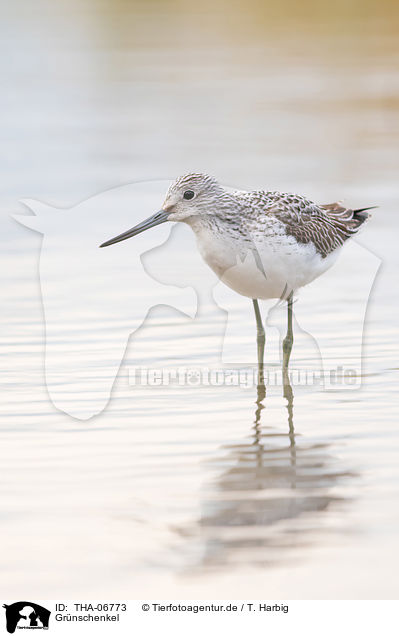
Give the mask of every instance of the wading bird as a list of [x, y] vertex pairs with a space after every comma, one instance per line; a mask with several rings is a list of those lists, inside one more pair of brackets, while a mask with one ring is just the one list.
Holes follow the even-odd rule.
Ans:
[[204, 260], [225, 284], [240, 294], [252, 299], [256, 320], [259, 370], [263, 364], [265, 333], [257, 299], [281, 298], [287, 301], [288, 313], [287, 334], [283, 342], [283, 369], [287, 369], [293, 343], [292, 316], [293, 294], [300, 288], [308, 284], [331, 267], [337, 258], [344, 243], [356, 233], [369, 216], [365, 208], [354, 210], [342, 206], [338, 203], [319, 205], [299, 195], [267, 191], [229, 191], [208, 175], [192, 173], [178, 178], [169, 188], [161, 210], [133, 228], [103, 243], [100, 247], [105, 247], [132, 237], [144, 231], [167, 221], [183, 222], [189, 225], [195, 233], [199, 250]]

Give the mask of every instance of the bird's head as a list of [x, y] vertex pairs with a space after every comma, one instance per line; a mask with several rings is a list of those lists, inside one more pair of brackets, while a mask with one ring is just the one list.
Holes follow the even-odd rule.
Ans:
[[194, 216], [210, 214], [216, 203], [218, 198], [225, 192], [215, 179], [207, 175], [194, 173], [180, 177], [172, 183], [167, 192], [165, 200], [162, 209], [169, 213], [168, 220], [173, 221], [185, 221]]
[[188, 222], [195, 217], [212, 214], [218, 199], [227, 193], [218, 183], [215, 179], [207, 175], [203, 174], [192, 173], [180, 177], [173, 182], [168, 190], [161, 210], [129, 230], [103, 243], [100, 247], [104, 247], [124, 240], [162, 223], [169, 221]]

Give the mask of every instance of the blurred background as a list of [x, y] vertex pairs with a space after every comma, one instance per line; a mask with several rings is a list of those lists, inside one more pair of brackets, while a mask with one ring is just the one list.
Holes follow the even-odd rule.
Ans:
[[[397, 384], [397, 272], [399, 105], [399, 4], [389, 1], [218, 1], [38, 0], [1, 2], [0, 194], [3, 291], [1, 373], [3, 379], [1, 489], [2, 597], [30, 595], [33, 588], [38, 597], [195, 597], [342, 598], [396, 598], [394, 573], [398, 571], [398, 437], [395, 403]], [[88, 422], [77, 422], [55, 409], [47, 396], [44, 379], [44, 331], [38, 272], [41, 236], [19, 226], [9, 215], [23, 211], [18, 199], [35, 198], [66, 208], [101, 191], [138, 180], [170, 179], [189, 171], [204, 171], [237, 188], [295, 191], [322, 203], [343, 199], [352, 206], [380, 205], [359, 242], [383, 260], [369, 307], [365, 339], [364, 384], [355, 396], [315, 393], [294, 398], [294, 415], [280, 394], [271, 394], [260, 423], [255, 394], [202, 388], [188, 397], [183, 388], [158, 393], [155, 403], [151, 391], [128, 389], [126, 367], [120, 371], [111, 408]], [[179, 339], [172, 318], [146, 362], [168, 356], [167, 340]], [[198, 351], [185, 340], [185, 351]]]
[[[20, 0], [2, 5], [2, 200], [9, 203], [22, 196], [49, 197], [69, 205], [100, 190], [141, 178], [170, 178], [193, 169], [213, 173], [221, 180], [247, 187], [291, 188], [313, 195], [321, 185], [326, 198], [354, 192], [364, 202], [375, 202], [374, 184], [377, 178], [387, 196], [395, 186], [398, 125], [397, 41], [399, 9], [394, 2], [294, 2], [173, 2], [91, 1], [29, 2]], [[334, 179], [339, 179], [340, 191], [335, 191]]]

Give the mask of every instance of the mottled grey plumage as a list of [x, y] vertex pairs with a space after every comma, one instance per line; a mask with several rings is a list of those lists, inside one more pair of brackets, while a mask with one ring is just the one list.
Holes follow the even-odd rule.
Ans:
[[212, 218], [220, 217], [224, 220], [236, 223], [236, 231], [245, 236], [249, 231], [256, 231], [264, 220], [265, 231], [271, 228], [266, 221], [274, 219], [279, 222], [286, 235], [294, 237], [297, 242], [303, 244], [312, 243], [323, 258], [330, 254], [358, 231], [360, 227], [371, 216], [365, 211], [373, 208], [363, 208], [359, 210], [344, 207], [339, 203], [319, 205], [300, 195], [261, 190], [246, 192], [242, 191], [228, 192], [223, 188], [210, 176], [192, 172], [177, 179], [168, 190], [168, 195], [180, 192], [186, 188], [200, 191], [201, 195], [213, 198], [214, 206], [208, 201]]
[[326, 205], [318, 205], [302, 196], [298, 195], [275, 192], [258, 191], [260, 192], [250, 192], [244, 196], [245, 202], [255, 208], [251, 214], [259, 216], [266, 214], [280, 221], [284, 227], [286, 234], [295, 238], [298, 243], [307, 244], [312, 242], [318, 253], [324, 258], [357, 232], [360, 227], [370, 216], [362, 210], [355, 210], [343, 207], [338, 202]]

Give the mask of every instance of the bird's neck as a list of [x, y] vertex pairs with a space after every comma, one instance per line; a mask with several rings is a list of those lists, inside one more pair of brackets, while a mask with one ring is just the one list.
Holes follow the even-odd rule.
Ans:
[[241, 238], [241, 243], [244, 237], [237, 235], [237, 229], [238, 225], [230, 212], [229, 217], [224, 213], [215, 213], [216, 211], [211, 214], [194, 215], [185, 221], [191, 228], [195, 234], [200, 252], [204, 259], [213, 267], [213, 265], [208, 261], [214, 259], [216, 255], [224, 261], [235, 263], [236, 259], [234, 255], [238, 250], [237, 238]]
[[242, 213], [242, 209], [235, 198], [229, 193], [224, 191], [216, 200], [208, 214], [205, 209], [204, 213], [197, 214], [187, 218], [185, 221], [193, 230], [197, 234], [209, 231], [216, 233], [220, 230], [225, 230], [227, 226], [237, 222]]
[[191, 228], [196, 236], [198, 243], [200, 244], [204, 242], [214, 243], [215, 247], [220, 243], [229, 242], [232, 237], [231, 235], [234, 234], [234, 226], [226, 218], [213, 214], [207, 215], [196, 215], [187, 219], [186, 222]]

